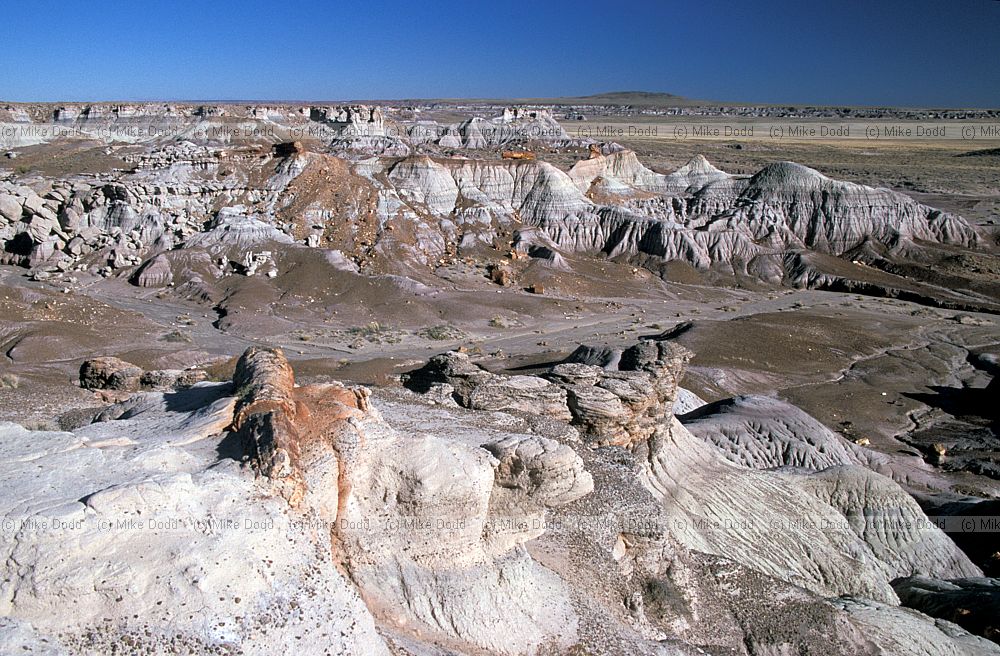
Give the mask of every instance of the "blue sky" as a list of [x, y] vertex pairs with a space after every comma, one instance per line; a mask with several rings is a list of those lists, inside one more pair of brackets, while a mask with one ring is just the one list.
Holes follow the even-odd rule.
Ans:
[[620, 90], [664, 91], [695, 98], [753, 102], [1000, 107], [1000, 2], [989, 0], [840, 2], [724, 2], [712, 0], [607, 3], [590, 1], [418, 2], [395, 0], [347, 3], [323, 1], [141, 2], [98, 0], [70, 3], [29, 2], [0, 6], [0, 99], [20, 101], [198, 99], [324, 100], [448, 97], [543, 97]]

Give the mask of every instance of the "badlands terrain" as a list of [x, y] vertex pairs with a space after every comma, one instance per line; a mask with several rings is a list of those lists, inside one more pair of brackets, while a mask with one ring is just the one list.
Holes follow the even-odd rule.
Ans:
[[0, 652], [50, 654], [914, 654], [1000, 654], [1000, 470], [997, 408], [1000, 365], [1000, 117], [996, 111], [717, 106], [652, 94], [606, 94], [597, 98], [319, 104], [0, 104], [0, 471]]

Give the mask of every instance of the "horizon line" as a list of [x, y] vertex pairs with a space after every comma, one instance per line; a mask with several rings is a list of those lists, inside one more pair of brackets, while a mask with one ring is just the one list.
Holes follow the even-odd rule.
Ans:
[[[0, 99], [0, 103], [7, 105], [55, 105], [132, 104], [231, 105], [325, 105], [415, 103], [455, 103], [526, 104], [549, 105], [637, 106], [672, 108], [722, 107], [775, 107], [808, 108], [865, 109], [962, 110], [1000, 110], [1000, 105], [937, 105], [850, 103], [783, 102], [778, 101], [760, 102], [691, 99], [673, 94], [656, 92], [634, 92], [653, 96], [662, 95], [678, 99], [678, 103], [649, 103], [611, 102], [598, 100], [601, 96], [622, 93], [618, 91], [580, 96], [532, 97], [423, 97], [377, 98], [302, 99], [232, 98], [188, 98], [117, 99], [85, 100], [62, 99], [56, 100], [16, 100]], [[596, 99], [590, 102], [577, 102], [588, 99]]]

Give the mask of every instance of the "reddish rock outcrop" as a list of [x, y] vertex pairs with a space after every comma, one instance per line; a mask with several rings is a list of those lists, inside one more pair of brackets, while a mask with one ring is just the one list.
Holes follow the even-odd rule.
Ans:
[[339, 383], [296, 387], [292, 369], [281, 349], [251, 347], [245, 352], [237, 364], [233, 379], [237, 400], [231, 431], [242, 437], [253, 463], [259, 472], [277, 485], [282, 495], [293, 505], [297, 505], [306, 489], [300, 464], [303, 448], [312, 443], [325, 440], [330, 448], [336, 449], [335, 434], [341, 424], [353, 417], [363, 417], [369, 410], [367, 389], [360, 387], [349, 388]]

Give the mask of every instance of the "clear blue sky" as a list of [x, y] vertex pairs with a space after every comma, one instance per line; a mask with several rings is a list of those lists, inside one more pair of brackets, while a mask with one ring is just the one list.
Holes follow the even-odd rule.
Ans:
[[61, 4], [29, 0], [2, 6], [0, 25], [0, 99], [19, 101], [197, 99], [327, 100], [447, 97], [531, 97], [586, 94], [614, 90], [664, 91], [695, 98], [756, 102], [1000, 107], [1000, 3], [995, 0], [882, 0], [833, 3], [775, 0], [724, 2], [713, 0], [609, 2], [547, 0], [497, 2], [333, 1], [138, 1], [88, 0]]

